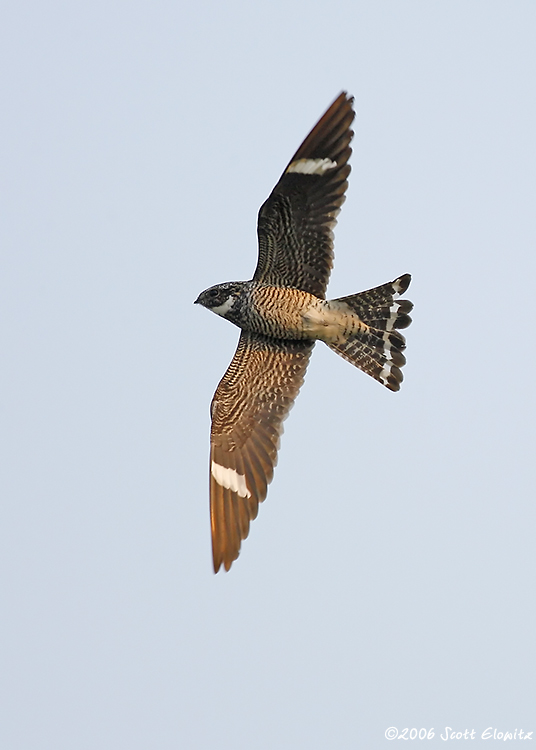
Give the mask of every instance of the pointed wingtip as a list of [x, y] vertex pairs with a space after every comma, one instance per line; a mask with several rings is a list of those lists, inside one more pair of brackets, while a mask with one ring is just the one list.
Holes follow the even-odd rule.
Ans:
[[221, 571], [224, 572], [228, 572], [230, 569], [234, 560], [230, 560], [219, 557], [217, 559], [214, 555], [213, 560], [214, 575]]

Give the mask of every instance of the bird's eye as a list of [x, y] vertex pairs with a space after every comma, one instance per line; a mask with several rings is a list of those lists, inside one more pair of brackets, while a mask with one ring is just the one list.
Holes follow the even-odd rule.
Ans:
[[218, 293], [218, 290], [214, 289], [211, 289], [209, 293], [210, 297], [214, 298], [217, 297]]

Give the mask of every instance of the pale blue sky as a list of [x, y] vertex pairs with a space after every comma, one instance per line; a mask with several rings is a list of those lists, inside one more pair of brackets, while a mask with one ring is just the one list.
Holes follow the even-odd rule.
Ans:
[[[0, 748], [10, 750], [312, 750], [393, 747], [383, 735], [390, 726], [435, 729], [434, 748], [445, 725], [482, 734], [485, 729], [536, 731], [535, 647], [534, 346], [536, 147], [536, 4], [527, 0], [335, 0], [331, 2], [23, 2], [5, 2], [0, 23], [2, 191], [0, 306], [2, 360], [1, 582]], [[212, 574], [208, 514], [209, 399], [235, 351], [237, 329], [191, 304], [201, 290], [220, 281], [249, 278], [256, 264], [256, 213], [299, 143], [342, 88], [355, 95], [356, 120], [350, 189], [338, 224], [330, 297], [354, 293], [411, 271], [414, 311], [401, 393], [391, 393], [319, 344], [314, 353], [304, 387], [288, 420], [274, 483], [230, 574]]]

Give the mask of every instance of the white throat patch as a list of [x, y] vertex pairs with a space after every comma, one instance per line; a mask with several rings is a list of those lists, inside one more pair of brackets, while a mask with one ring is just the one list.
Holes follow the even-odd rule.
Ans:
[[216, 313], [216, 314], [221, 316], [225, 316], [233, 306], [236, 298], [231, 294], [227, 299], [222, 305], [215, 307], [210, 308], [212, 312]]

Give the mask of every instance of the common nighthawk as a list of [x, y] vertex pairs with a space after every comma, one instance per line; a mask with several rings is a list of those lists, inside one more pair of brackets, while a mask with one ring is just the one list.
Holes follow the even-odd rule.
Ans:
[[410, 325], [411, 301], [398, 299], [408, 288], [411, 278], [408, 273], [389, 283], [358, 294], [332, 300], [324, 299], [333, 260], [333, 228], [345, 197], [350, 166], [353, 112], [353, 99], [343, 92], [332, 104], [295, 153], [258, 215], [259, 260], [252, 281], [222, 283], [203, 291], [195, 301], [241, 328], [240, 340], [232, 362], [218, 386], [211, 405], [210, 500], [214, 570], [229, 569], [249, 531], [250, 521], [257, 516], [259, 503], [265, 499], [276, 461], [282, 426], [302, 384], [315, 340], [323, 340], [331, 349], [393, 391], [399, 390], [402, 379], [404, 337], [397, 331]]

